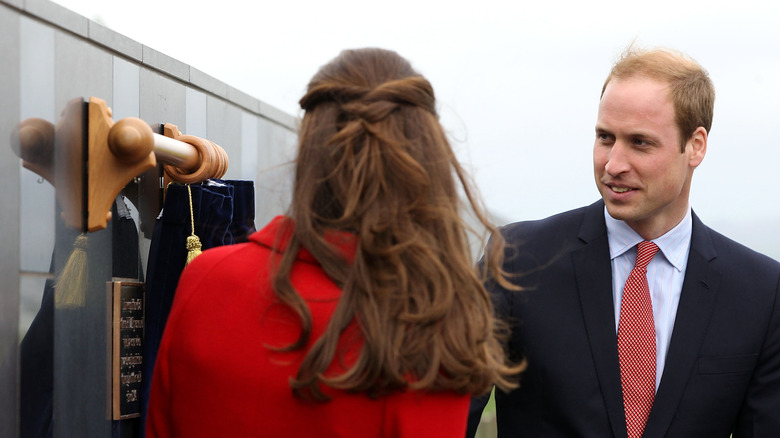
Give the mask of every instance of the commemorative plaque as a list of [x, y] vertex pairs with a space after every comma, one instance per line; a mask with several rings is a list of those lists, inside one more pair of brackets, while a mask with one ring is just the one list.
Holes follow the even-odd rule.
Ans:
[[113, 419], [118, 420], [139, 417], [141, 408], [139, 397], [143, 378], [142, 374], [144, 325], [144, 284], [136, 282], [113, 281], [109, 283], [113, 298], [113, 348], [112, 353], [113, 398]]

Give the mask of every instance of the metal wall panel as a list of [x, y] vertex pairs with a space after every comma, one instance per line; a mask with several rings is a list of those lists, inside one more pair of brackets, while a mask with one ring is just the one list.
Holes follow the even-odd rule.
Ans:
[[256, 222], [258, 229], [262, 227], [274, 217], [287, 211], [292, 191], [293, 177], [293, 161], [296, 150], [296, 138], [295, 134], [284, 128], [263, 118], [258, 118], [258, 156], [257, 172], [255, 177], [256, 217]]
[[115, 56], [113, 59], [113, 70], [112, 109], [114, 122], [126, 117], [139, 117], [140, 105], [140, 67], [136, 64]]
[[[209, 96], [208, 101], [208, 139], [218, 144], [227, 152], [230, 162], [227, 172], [223, 178], [226, 179], [239, 179], [241, 172], [240, 162], [241, 152], [241, 122], [242, 124], [241, 112], [237, 107], [221, 99], [215, 97]], [[230, 157], [236, 157], [231, 160]]]
[[187, 129], [185, 132], [180, 125], [180, 130], [187, 135], [193, 135], [215, 141], [209, 137], [208, 126], [208, 98], [206, 94], [200, 91], [190, 88], [186, 88], [186, 123]]
[[175, 123], [183, 133], [187, 133], [186, 114], [186, 95], [185, 86], [179, 82], [166, 77], [155, 71], [142, 67], [140, 71], [140, 118], [153, 126], [162, 123]]
[[20, 44], [19, 40], [20, 20], [18, 13], [0, 4], [0, 61], [4, 66], [0, 71], [0, 154], [0, 216], [0, 252], [2, 259], [0, 266], [0, 334], [0, 437], [17, 437], [18, 423], [18, 349], [20, 317], [20, 258], [19, 254], [20, 242], [19, 232], [20, 196], [20, 170], [19, 160], [10, 147], [9, 140], [12, 132], [19, 120], [20, 106], [20, 81], [19, 70]]
[[259, 135], [258, 118], [252, 114], [242, 111], [241, 114], [241, 154], [239, 158], [240, 172], [240, 179], [253, 180], [257, 172], [258, 158], [258, 141]]
[[[20, 54], [19, 63], [21, 100], [19, 113], [13, 118], [20, 121], [32, 118], [40, 118], [56, 125], [59, 114], [55, 106], [55, 72], [54, 67], [55, 55], [55, 31], [50, 27], [26, 17], [20, 17]], [[21, 214], [20, 237], [24, 244], [21, 249], [21, 270], [29, 272], [47, 273], [49, 270], [54, 242], [55, 195], [54, 187], [33, 172], [25, 169], [21, 171], [20, 180]]]
[[81, 97], [86, 100], [91, 96], [99, 97], [105, 100], [110, 107], [113, 103], [113, 56], [105, 51], [83, 40], [63, 31], [58, 31], [56, 35], [55, 78], [56, 93], [55, 104], [57, 109], [62, 109], [72, 98]]

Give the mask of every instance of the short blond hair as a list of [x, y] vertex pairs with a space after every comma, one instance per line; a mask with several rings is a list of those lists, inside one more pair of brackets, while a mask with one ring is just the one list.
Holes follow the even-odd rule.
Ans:
[[625, 79], [637, 76], [645, 76], [668, 83], [675, 114], [675, 120], [679, 130], [682, 151], [684, 151], [687, 141], [698, 127], [703, 127], [709, 134], [712, 124], [715, 95], [714, 87], [706, 70], [693, 59], [677, 51], [665, 48], [648, 50], [636, 49], [631, 45], [621, 56], [613, 67], [602, 88], [602, 96], [608, 84], [614, 79]]

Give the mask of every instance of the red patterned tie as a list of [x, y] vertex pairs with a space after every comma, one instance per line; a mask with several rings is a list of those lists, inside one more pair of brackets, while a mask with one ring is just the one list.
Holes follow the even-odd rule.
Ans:
[[618, 347], [624, 405], [628, 435], [628, 438], [640, 438], [642, 434], [654, 400], [656, 377], [656, 353], [655, 332], [652, 305], [646, 273], [648, 264], [659, 249], [653, 242], [645, 241], [639, 243], [636, 263], [626, 282], [622, 298], [618, 330]]

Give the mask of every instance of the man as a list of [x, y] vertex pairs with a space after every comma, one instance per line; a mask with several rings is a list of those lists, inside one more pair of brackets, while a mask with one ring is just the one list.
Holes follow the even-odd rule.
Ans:
[[[602, 201], [542, 220], [509, 225], [504, 229], [510, 248], [504, 269], [517, 275], [516, 282], [525, 289], [514, 293], [492, 284], [497, 311], [511, 323], [510, 351], [516, 360], [526, 359], [528, 367], [521, 377], [520, 388], [508, 393], [495, 391], [499, 436], [556, 437], [628, 437], [707, 438], [780, 437], [780, 264], [720, 235], [703, 224], [688, 205], [692, 174], [705, 157], [715, 95], [709, 76], [696, 62], [669, 50], [628, 51], [614, 67], [603, 87], [599, 108], [594, 149], [594, 174]], [[473, 401], [468, 431], [473, 435], [486, 400]]]

